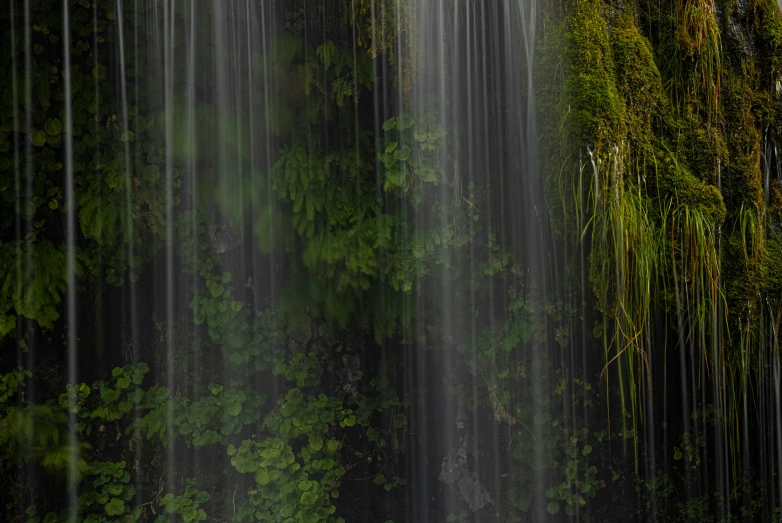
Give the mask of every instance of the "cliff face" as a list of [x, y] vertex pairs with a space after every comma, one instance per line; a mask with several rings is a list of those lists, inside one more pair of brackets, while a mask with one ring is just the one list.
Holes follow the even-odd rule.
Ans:
[[[544, 7], [546, 21], [539, 37], [535, 82], [546, 198], [558, 238], [581, 256], [571, 257], [569, 273], [578, 281], [589, 280], [598, 314], [594, 333], [604, 348], [606, 366], [600, 376], [616, 385], [620, 401], [613, 419], [630, 412], [633, 439], [644, 431], [636, 420], [653, 416], [649, 401], [671, 402], [662, 373], [683, 372], [682, 389], [674, 394], [682, 400], [685, 432], [698, 425], [695, 413], [710, 400], [726, 432], [703, 443], [710, 449], [729, 449], [730, 463], [713, 465], [734, 479], [752, 470], [756, 452], [747, 420], [760, 415], [746, 398], [764, 396], [774, 378], [780, 321], [780, 249], [782, 238], [782, 147], [782, 127], [780, 9], [772, 0], [725, 1], [695, 0], [644, 2], [576, 0]], [[647, 443], [634, 442], [637, 457], [650, 451]]]
[[[563, 231], [581, 218], [580, 231], [591, 231], [591, 280], [601, 308], [619, 322], [630, 321], [632, 331], [621, 335], [629, 341], [642, 332], [648, 299], [674, 313], [687, 293], [694, 292], [697, 300], [718, 298], [721, 318], [708, 317], [734, 336], [707, 341], [714, 332], [702, 332], [702, 344], [722, 347], [727, 361], [745, 350], [756, 353], [763, 349], [737, 346], [742, 340], [764, 345], [760, 335], [776, 317], [780, 286], [778, 261], [782, 192], [777, 144], [780, 139], [780, 12], [773, 1], [717, 2], [710, 0], [679, 0], [668, 2], [611, 2], [575, 1], [550, 9], [551, 22], [542, 41], [536, 88], [540, 100], [541, 142], [546, 162], [547, 194], [555, 229]], [[660, 280], [655, 286], [643, 286], [637, 278]]]

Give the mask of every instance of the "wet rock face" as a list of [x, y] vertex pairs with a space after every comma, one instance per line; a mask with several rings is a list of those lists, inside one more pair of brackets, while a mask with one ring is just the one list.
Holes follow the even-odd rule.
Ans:
[[[732, 12], [727, 16], [726, 23], [726, 28], [722, 35], [726, 45], [739, 57], [746, 60], [755, 58], [757, 54], [754, 36], [747, 25], [748, 13], [749, 6], [747, 4], [747, 0], [739, 0], [736, 4]], [[777, 2], [782, 2], [782, 0], [777, 0]]]
[[725, 38], [731, 49], [735, 51], [742, 59], [750, 59], [756, 56], [755, 44], [751, 34], [747, 29], [744, 24], [737, 22], [730, 16], [727, 21], [727, 29], [725, 33]]
[[457, 493], [468, 505], [471, 510], [475, 512], [493, 503], [489, 493], [480, 482], [476, 473], [468, 469], [468, 454], [466, 440], [463, 440], [462, 446], [449, 452], [442, 460], [439, 481], [447, 485]]
[[242, 233], [232, 229], [226, 224], [219, 225], [213, 224], [209, 226], [208, 232], [212, 245], [212, 249], [216, 252], [222, 254], [232, 250], [242, 243]]
[[342, 358], [342, 367], [335, 370], [335, 373], [340, 380], [343, 388], [349, 395], [357, 396], [363, 375], [361, 369], [361, 361], [359, 356], [344, 355]]

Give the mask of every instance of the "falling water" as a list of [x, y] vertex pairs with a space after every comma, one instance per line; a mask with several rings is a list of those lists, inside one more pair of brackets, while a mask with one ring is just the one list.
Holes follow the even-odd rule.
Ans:
[[781, 521], [782, 411], [779, 334], [782, 310], [782, 165], [775, 143], [782, 132], [776, 86], [782, 74], [781, 13], [772, 2], [565, 0], [349, 0], [9, 0], [0, 15], [0, 183], [0, 290], [0, 520], [5, 521], [280, 521], [288, 522]]
[[[66, 222], [66, 253], [67, 299], [66, 307], [67, 325], [68, 383], [75, 388], [78, 382], [78, 370], [77, 366], [79, 349], [78, 338], [77, 312], [76, 307], [77, 299], [75, 258], [76, 254], [76, 232], [73, 163], [72, 105], [70, 29], [70, 7], [68, 2], [64, 0], [62, 5], [63, 11], [63, 31], [64, 109], [64, 156]], [[81, 458], [78, 451], [78, 437], [76, 431], [77, 419], [75, 415], [76, 405], [71, 400], [68, 405], [69, 421], [68, 448], [69, 446], [68, 461], [69, 507], [75, 507], [77, 503], [78, 489], [78, 462]], [[73, 521], [77, 521], [75, 511], [72, 516]]]

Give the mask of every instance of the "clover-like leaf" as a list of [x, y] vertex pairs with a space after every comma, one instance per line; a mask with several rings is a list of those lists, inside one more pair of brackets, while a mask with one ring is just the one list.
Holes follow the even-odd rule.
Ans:
[[30, 134], [30, 140], [32, 144], [39, 147], [43, 146], [46, 142], [46, 134], [44, 131], [33, 129]]
[[62, 130], [62, 124], [58, 118], [50, 118], [45, 121], [44, 128], [47, 134], [53, 136], [59, 135]]
[[124, 503], [121, 499], [117, 498], [113, 498], [103, 506], [107, 514], [111, 516], [115, 516], [123, 514], [125, 507]]

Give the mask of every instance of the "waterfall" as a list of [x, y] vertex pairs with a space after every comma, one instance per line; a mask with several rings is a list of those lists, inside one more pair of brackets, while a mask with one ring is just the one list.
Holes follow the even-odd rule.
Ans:
[[444, 0], [8, 0], [0, 12], [0, 208], [0, 507], [1, 521], [455, 522], [600, 521], [779, 521], [782, 516], [782, 411], [779, 336], [782, 317], [782, 175], [778, 86], [782, 71], [782, 11], [770, 1]]

